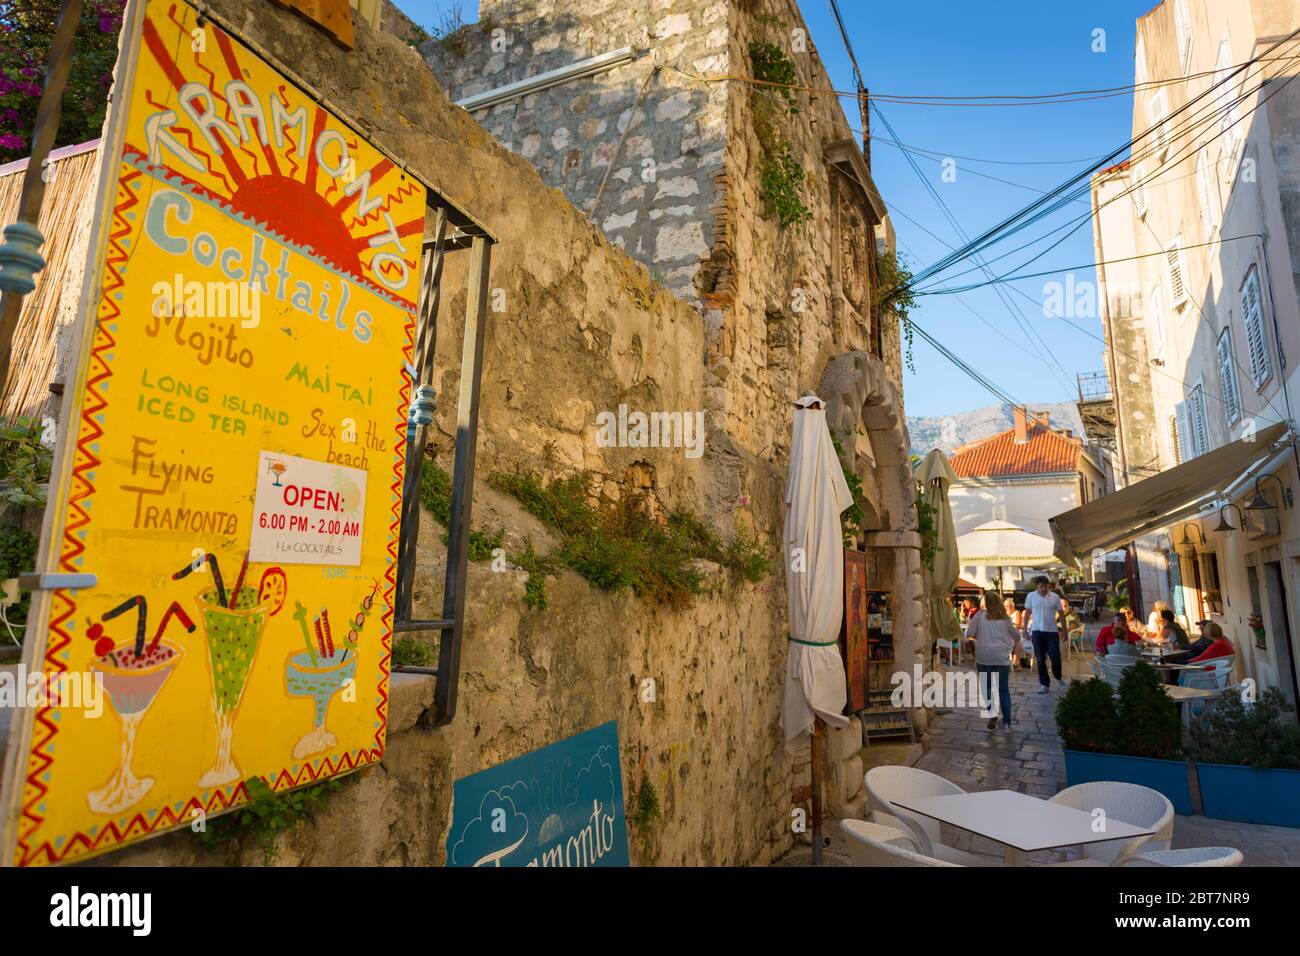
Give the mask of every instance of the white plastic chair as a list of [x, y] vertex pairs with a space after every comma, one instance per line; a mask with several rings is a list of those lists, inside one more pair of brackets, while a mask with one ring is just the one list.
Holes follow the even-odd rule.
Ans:
[[1067, 661], [1075, 650], [1082, 654], [1084, 650], [1083, 645], [1083, 640], [1085, 633], [1085, 628], [1083, 625], [1069, 631], [1067, 635], [1066, 648]]
[[1106, 679], [1102, 669], [1101, 658], [1095, 656], [1088, 659], [1087, 664], [1094, 677], [1104, 680]]
[[1150, 851], [1169, 850], [1173, 835], [1174, 809], [1170, 801], [1158, 791], [1131, 783], [1104, 781], [1079, 784], [1065, 789], [1051, 798], [1053, 802], [1091, 813], [1098, 809], [1104, 810], [1106, 818], [1156, 830], [1155, 834], [1125, 841], [1117, 840], [1083, 845], [1083, 857], [1101, 861], [1109, 865], [1122, 865], [1142, 847]]
[[962, 788], [935, 774], [915, 768], [903, 766], [879, 766], [871, 769], [864, 775], [872, 821], [880, 824], [894, 826], [900, 821], [912, 835], [919, 853], [955, 864], [970, 866], [991, 866], [1002, 865], [1000, 860], [967, 852], [941, 843], [941, 829], [938, 821], [912, 813], [894, 804], [894, 799], [962, 794], [966, 792]]
[[1244, 860], [1243, 854], [1238, 850], [1230, 847], [1197, 847], [1193, 848], [1159, 850], [1142, 853], [1127, 860], [1124, 866], [1209, 867], [1238, 867]]
[[1180, 672], [1179, 679], [1180, 685], [1192, 688], [1215, 689], [1226, 689], [1232, 675], [1235, 659], [1225, 657], [1212, 659], [1193, 666]]
[[954, 654], [955, 652], [957, 664], [962, 662], [962, 652], [961, 645], [964, 639], [964, 635], [963, 638], [958, 640], [948, 641], [940, 639], [936, 642], [939, 653], [947, 652], [948, 658], [948, 662], [950, 666], [954, 663]]
[[942, 860], [917, 852], [910, 836], [902, 831], [864, 821], [845, 819], [839, 822], [848, 839], [848, 851], [856, 865], [874, 867], [954, 867], [962, 864]]
[[1117, 689], [1125, 672], [1136, 663], [1137, 658], [1127, 657], [1114, 657], [1108, 655], [1101, 658], [1101, 667], [1102, 677]]
[[[1235, 658], [1224, 657], [1212, 659], [1201, 664], [1195, 665], [1195, 669], [1182, 670], [1179, 675], [1179, 685], [1183, 687], [1214, 690], [1227, 690], [1233, 671]], [[1185, 720], [1200, 716], [1207, 706], [1213, 704], [1214, 700], [1184, 701]]]

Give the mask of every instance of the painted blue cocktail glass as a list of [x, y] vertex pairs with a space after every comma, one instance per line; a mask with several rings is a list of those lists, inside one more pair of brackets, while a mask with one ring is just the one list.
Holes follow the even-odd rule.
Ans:
[[304, 759], [312, 755], [333, 749], [336, 745], [336, 737], [325, 728], [329, 704], [338, 691], [356, 676], [357, 660], [356, 651], [338, 647], [332, 655], [312, 654], [304, 649], [290, 654], [285, 663], [286, 690], [290, 696], [311, 698], [314, 704], [314, 727], [295, 744], [292, 754], [295, 759]]

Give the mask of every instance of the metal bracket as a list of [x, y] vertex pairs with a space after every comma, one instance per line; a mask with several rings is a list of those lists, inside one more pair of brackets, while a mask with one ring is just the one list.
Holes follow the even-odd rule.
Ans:
[[48, 574], [26, 573], [18, 576], [19, 589], [33, 591], [50, 591], [64, 589], [82, 589], [97, 586], [97, 574], [89, 573], [76, 574], [60, 573]]

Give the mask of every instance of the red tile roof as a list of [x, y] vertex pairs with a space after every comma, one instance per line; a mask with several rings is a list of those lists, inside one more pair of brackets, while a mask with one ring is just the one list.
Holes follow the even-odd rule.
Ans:
[[991, 437], [956, 449], [951, 458], [951, 465], [958, 478], [988, 478], [1008, 476], [1023, 476], [1077, 471], [1082, 442], [1078, 439], [1038, 424], [1030, 424], [1027, 442], [1020, 444], [1015, 443], [1015, 428], [1009, 429]]

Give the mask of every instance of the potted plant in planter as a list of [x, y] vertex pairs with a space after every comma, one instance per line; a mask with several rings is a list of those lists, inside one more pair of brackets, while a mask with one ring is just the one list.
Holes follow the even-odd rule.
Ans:
[[1099, 781], [1129, 782], [1151, 788], [1167, 796], [1178, 813], [1192, 814], [1188, 767], [1180, 752], [1181, 725], [1176, 703], [1164, 692], [1159, 672], [1141, 660], [1127, 670], [1118, 687], [1118, 698], [1111, 685], [1097, 678], [1073, 682], [1057, 706], [1056, 718], [1064, 750], [1068, 785]]
[[1227, 692], [1191, 729], [1186, 747], [1195, 761], [1205, 815], [1221, 819], [1294, 827], [1300, 827], [1300, 726], [1286, 716], [1293, 708], [1277, 689], [1268, 689], [1255, 704], [1245, 703], [1238, 692]]
[[1221, 591], [1214, 589], [1205, 591], [1205, 599], [1210, 608], [1210, 613], [1221, 615], [1223, 614], [1223, 604]]

